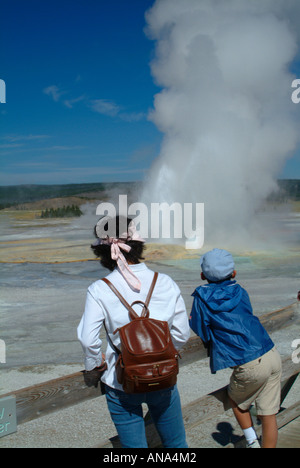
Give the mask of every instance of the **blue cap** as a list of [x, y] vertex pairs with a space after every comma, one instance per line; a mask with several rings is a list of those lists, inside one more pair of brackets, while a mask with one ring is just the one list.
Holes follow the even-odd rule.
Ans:
[[209, 281], [216, 282], [224, 280], [232, 274], [235, 268], [234, 261], [232, 255], [228, 251], [221, 249], [216, 248], [201, 256], [200, 263], [202, 271], [205, 276]]

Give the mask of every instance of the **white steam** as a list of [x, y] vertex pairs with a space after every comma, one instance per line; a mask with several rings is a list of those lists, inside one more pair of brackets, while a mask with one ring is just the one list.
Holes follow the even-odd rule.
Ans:
[[263, 200], [276, 186], [276, 180], [287, 159], [292, 156], [299, 142], [299, 123], [294, 116], [298, 108], [291, 101], [293, 75], [289, 71], [289, 66], [297, 54], [300, 11], [300, 0], [157, 0], [146, 16], [148, 37], [156, 41], [156, 54], [151, 66], [153, 77], [163, 90], [155, 96], [154, 105], [150, 118], [164, 135], [160, 154], [150, 171], [142, 198], [147, 203], [156, 202], [205, 203], [205, 240], [235, 239], [234, 233], [248, 232], [255, 212]]

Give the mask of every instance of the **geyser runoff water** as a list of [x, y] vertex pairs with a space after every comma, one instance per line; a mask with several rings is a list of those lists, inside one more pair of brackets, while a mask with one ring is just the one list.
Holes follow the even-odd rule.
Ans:
[[163, 89], [154, 97], [154, 107], [149, 117], [163, 134], [160, 154], [150, 170], [141, 199], [145, 203], [161, 202], [174, 203], [205, 203], [205, 236], [211, 240], [236, 239], [235, 233], [241, 236], [250, 231], [254, 214], [268, 194], [276, 188], [276, 181], [287, 159], [293, 156], [299, 142], [299, 107], [291, 101], [292, 83], [296, 77], [288, 69], [299, 52], [300, 0], [157, 0], [146, 15], [146, 35], [156, 43], [155, 56], [150, 66], [155, 82]]

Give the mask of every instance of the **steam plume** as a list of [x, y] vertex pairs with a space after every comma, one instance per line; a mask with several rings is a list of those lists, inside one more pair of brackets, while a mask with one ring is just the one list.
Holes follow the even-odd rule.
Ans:
[[151, 65], [153, 77], [162, 90], [155, 96], [154, 105], [150, 118], [164, 135], [160, 154], [150, 171], [142, 198], [145, 202], [205, 202], [205, 239], [235, 239], [234, 232], [248, 232], [255, 212], [268, 194], [276, 188], [276, 180], [287, 158], [291, 157], [299, 142], [299, 125], [295, 117], [296, 107], [291, 100], [291, 83], [295, 77], [288, 69], [297, 53], [300, 10], [300, 1], [294, 0], [157, 0], [146, 16], [147, 24], [147, 35], [156, 42], [155, 57]]

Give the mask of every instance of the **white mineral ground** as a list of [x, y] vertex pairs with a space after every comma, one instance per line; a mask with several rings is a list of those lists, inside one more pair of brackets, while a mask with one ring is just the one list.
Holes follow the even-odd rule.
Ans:
[[[0, 364], [0, 395], [8, 392], [83, 370], [83, 355], [76, 336], [76, 328], [83, 312], [87, 287], [107, 272], [93, 258], [90, 245], [93, 240], [91, 232], [94, 221], [88, 224], [85, 218], [62, 220], [44, 220], [36, 218], [37, 211], [6, 211], [0, 213], [1, 232], [0, 241], [1, 262], [0, 266], [1, 302], [1, 338], [6, 344], [6, 364]], [[297, 293], [300, 289], [299, 212], [283, 216], [282, 232], [299, 233], [296, 242], [289, 242], [282, 247], [267, 247], [263, 249], [233, 252], [238, 273], [237, 281], [249, 291], [255, 313], [259, 315], [288, 305], [296, 301]], [[180, 245], [148, 244], [144, 259], [150, 268], [170, 275], [180, 287], [189, 313], [192, 302], [191, 293], [201, 282], [199, 275], [199, 259], [201, 254], [212, 247], [207, 244], [199, 251], [186, 250]], [[208, 360], [204, 359], [181, 368], [178, 382], [183, 405], [227, 384], [231, 371], [227, 369], [211, 376], [208, 366]], [[282, 356], [292, 354], [291, 342], [300, 338], [299, 321], [271, 335]], [[90, 442], [91, 446], [100, 440], [116, 434], [103, 405], [92, 410], [87, 402], [83, 404], [84, 412], [92, 418], [105, 418], [106, 423]], [[46, 437], [39, 439], [41, 419], [22, 425], [18, 431], [25, 431], [26, 424], [32, 424], [33, 441], [28, 434], [24, 446], [44, 446]], [[56, 439], [49, 445], [68, 446], [86, 446], [87, 442], [78, 435], [74, 439], [62, 438], [61, 445]], [[1, 446], [16, 446], [12, 435], [2, 439]], [[292, 402], [299, 397], [299, 380], [289, 398]], [[50, 416], [41, 420], [50, 425], [49, 435], [53, 430]]]

